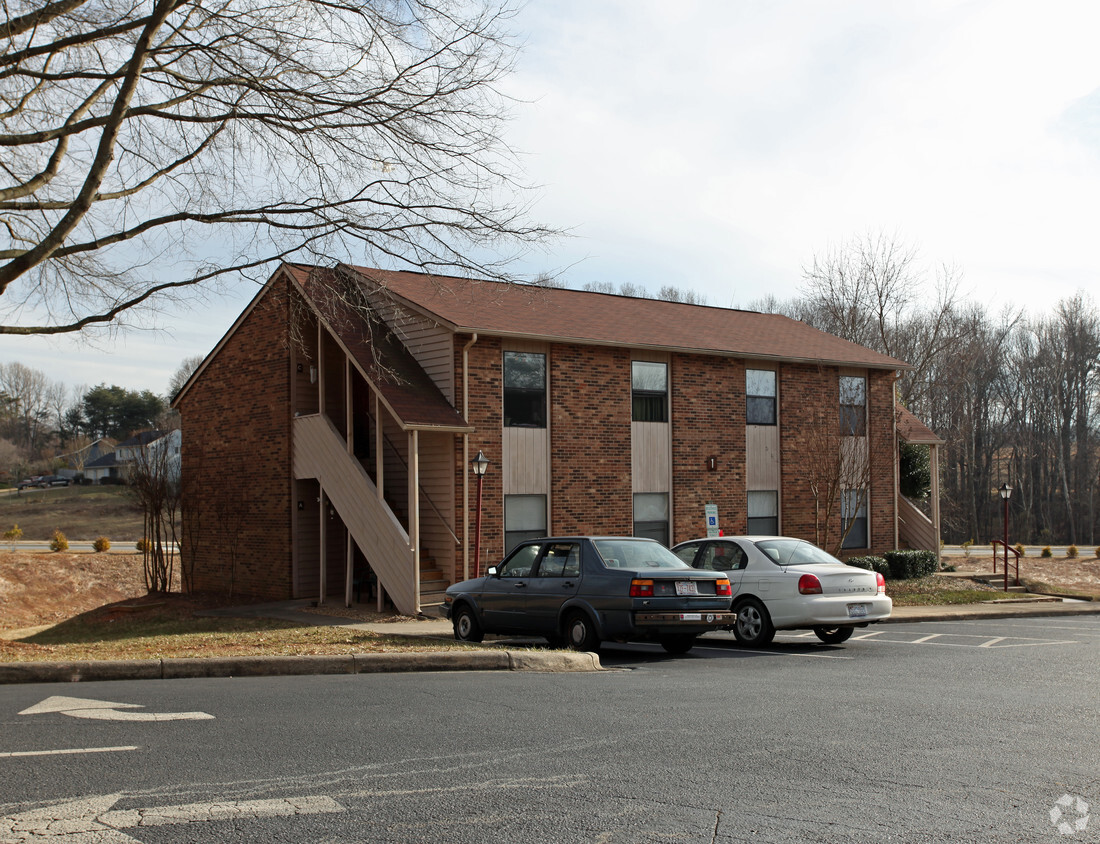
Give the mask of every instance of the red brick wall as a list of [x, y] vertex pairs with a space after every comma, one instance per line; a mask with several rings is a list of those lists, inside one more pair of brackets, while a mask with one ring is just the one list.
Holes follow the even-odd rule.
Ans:
[[[747, 531], [745, 413], [745, 368], [744, 361], [695, 355], [673, 355], [671, 369], [672, 460], [674, 499], [672, 543], [706, 536], [705, 504], [717, 504], [720, 526], [727, 536]], [[708, 469], [708, 457], [716, 457], [716, 470]]]
[[629, 351], [615, 348], [556, 344], [550, 347], [549, 363], [550, 381], [552, 530], [559, 534], [631, 534], [633, 527], [633, 504], [631, 480], [631, 365]]
[[[232, 576], [234, 593], [281, 599], [292, 597], [291, 569], [290, 354], [286, 340], [286, 284], [280, 279], [263, 295], [241, 325], [207, 364], [205, 369], [178, 404], [182, 420], [183, 542], [194, 552], [194, 590], [229, 592]], [[230, 569], [236, 551], [235, 577]]]
[[[821, 441], [812, 433], [823, 417], [829, 425], [839, 425], [839, 372], [838, 368], [801, 364], [783, 364], [780, 368], [779, 396], [780, 400], [781, 494], [781, 521], [783, 534], [815, 541], [815, 502], [805, 470], [811, 452]], [[893, 371], [868, 371], [868, 442], [871, 464], [871, 493], [868, 508], [871, 553], [894, 549], [894, 465], [895, 459], [893, 402], [894, 378]], [[832, 550], [841, 530], [840, 502], [833, 506], [827, 550]], [[856, 549], [846, 549], [846, 553], [869, 553]]]

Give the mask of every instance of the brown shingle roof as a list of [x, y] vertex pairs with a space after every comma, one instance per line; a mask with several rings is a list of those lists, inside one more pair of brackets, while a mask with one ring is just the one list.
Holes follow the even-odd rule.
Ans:
[[909, 369], [907, 364], [784, 316], [564, 289], [538, 287], [424, 274], [353, 267], [363, 277], [388, 290], [393, 296], [455, 331], [542, 339], [555, 342], [590, 343], [775, 360], [817, 362], [882, 369]]
[[287, 269], [317, 312], [336, 335], [400, 421], [409, 428], [443, 428], [451, 430], [465, 430], [469, 427], [409, 352], [383, 324], [367, 322], [343, 300], [328, 293], [339, 282], [333, 270], [287, 264]]
[[940, 445], [945, 444], [945, 440], [937, 435], [910, 411], [899, 404], [896, 410], [896, 427], [899, 436], [909, 444], [931, 444]]

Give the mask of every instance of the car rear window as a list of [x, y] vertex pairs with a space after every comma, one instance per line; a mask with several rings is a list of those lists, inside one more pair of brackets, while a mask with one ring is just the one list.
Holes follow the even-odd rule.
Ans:
[[755, 544], [771, 561], [783, 566], [792, 565], [839, 563], [837, 559], [823, 550], [806, 541], [793, 539], [758, 540]]
[[639, 569], [688, 569], [692, 567], [654, 540], [609, 539], [611, 540], [594, 540], [594, 544], [605, 564], [610, 568]]

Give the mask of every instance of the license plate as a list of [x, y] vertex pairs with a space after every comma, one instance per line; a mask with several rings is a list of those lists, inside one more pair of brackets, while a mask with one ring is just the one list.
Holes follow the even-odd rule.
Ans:
[[680, 596], [695, 596], [699, 594], [697, 584], [693, 581], [676, 581], [676, 594]]
[[679, 615], [680, 621], [702, 621], [702, 613], [684, 613]]
[[860, 604], [848, 604], [848, 613], [850, 618], [865, 617], [868, 615], [868, 608], [866, 604], [858, 603]]

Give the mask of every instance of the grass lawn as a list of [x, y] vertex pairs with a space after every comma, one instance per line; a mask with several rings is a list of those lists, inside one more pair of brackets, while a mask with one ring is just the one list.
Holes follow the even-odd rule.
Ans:
[[387, 636], [347, 628], [300, 626], [278, 620], [195, 616], [196, 610], [226, 603], [221, 596], [169, 595], [143, 597], [100, 607], [43, 630], [12, 640], [0, 639], [0, 662], [139, 659], [255, 655], [297, 655], [429, 651], [468, 649], [472, 646], [453, 641]]
[[0, 534], [16, 523], [23, 530], [23, 540], [50, 540], [55, 530], [61, 530], [69, 540], [93, 540], [100, 536], [106, 536], [113, 542], [134, 542], [142, 536], [142, 515], [136, 499], [129, 487], [91, 485], [28, 490], [0, 494]]
[[933, 576], [909, 580], [887, 580], [886, 585], [886, 593], [893, 601], [895, 606], [917, 606], [978, 603], [996, 599], [1003, 596], [1004, 592], [988, 585], [969, 580]]

